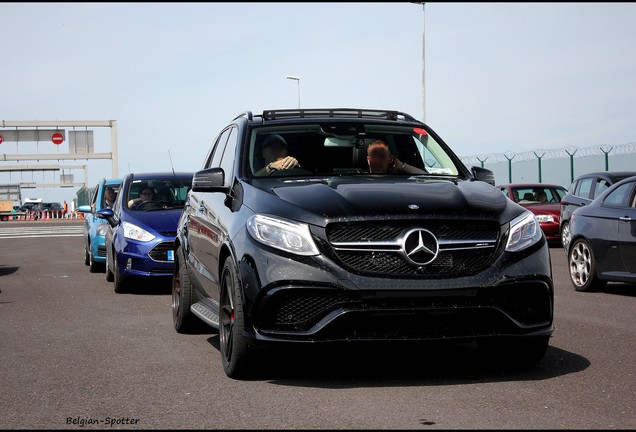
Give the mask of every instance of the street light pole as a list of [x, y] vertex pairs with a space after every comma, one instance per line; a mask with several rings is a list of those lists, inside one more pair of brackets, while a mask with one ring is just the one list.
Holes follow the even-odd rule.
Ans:
[[298, 109], [300, 109], [300, 79], [299, 77], [291, 76], [286, 76], [286, 79], [294, 80], [297, 81], [298, 87]]
[[425, 3], [422, 3], [423, 17], [423, 21], [422, 44], [422, 96], [423, 112], [422, 121], [426, 123], [426, 97], [425, 74], [425, 17]]
[[425, 58], [425, 2], [411, 2], [415, 4], [422, 4], [423, 18], [422, 45], [422, 121], [426, 123], [426, 97], [425, 74], [425, 63], [426, 65]]

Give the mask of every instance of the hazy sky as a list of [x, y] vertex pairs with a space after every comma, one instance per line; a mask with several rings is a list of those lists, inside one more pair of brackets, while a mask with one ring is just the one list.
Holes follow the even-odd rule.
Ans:
[[[298, 89], [302, 108], [342, 107], [398, 110], [423, 118], [422, 40], [425, 33], [426, 122], [461, 156], [552, 148], [616, 145], [636, 142], [636, 3], [426, 3], [425, 12], [419, 3], [1, 3], [2, 31], [0, 120], [117, 120], [120, 176], [133, 171], [170, 170], [170, 157], [176, 170], [193, 171], [199, 169], [214, 137], [223, 126], [241, 112], [298, 107]], [[22, 144], [1, 143], [0, 158], [4, 154], [65, 151], [50, 143]], [[83, 161], [89, 165], [88, 185], [112, 174], [110, 161]], [[28, 181], [52, 182], [51, 174], [0, 174], [0, 183]], [[53, 200], [73, 199], [76, 189], [42, 189], [27, 194], [48, 195]], [[110, 152], [110, 131], [95, 131], [95, 152]], [[74, 171], [76, 181], [83, 181], [83, 171]], [[288, 75], [300, 77], [300, 83], [286, 79]]]

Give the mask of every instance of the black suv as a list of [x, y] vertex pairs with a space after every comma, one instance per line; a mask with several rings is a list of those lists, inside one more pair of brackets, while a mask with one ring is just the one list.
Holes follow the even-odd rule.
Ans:
[[626, 178], [636, 175], [636, 172], [630, 171], [603, 171], [588, 173], [578, 176], [572, 183], [560, 204], [560, 228], [562, 245], [567, 252], [571, 238], [570, 229], [570, 222], [571, 216], [574, 210], [590, 203], [605, 190], [615, 183]]
[[[254, 116], [250, 111], [236, 117], [217, 135], [200, 171], [196, 172], [178, 228], [172, 291], [172, 312], [176, 331], [186, 333], [203, 322], [219, 330], [220, 349], [225, 373], [234, 379], [248, 374], [263, 345], [379, 341], [475, 341], [485, 357], [525, 366], [534, 365], [544, 357], [553, 328], [553, 284], [548, 244], [533, 214], [507, 198], [495, 187], [492, 172], [476, 166], [469, 170], [433, 130], [410, 115], [394, 111], [346, 109], [315, 109], [311, 110], [270, 110]], [[384, 159], [389, 170], [379, 174], [368, 172], [379, 157]], [[272, 159], [271, 139], [278, 140], [278, 159]]]

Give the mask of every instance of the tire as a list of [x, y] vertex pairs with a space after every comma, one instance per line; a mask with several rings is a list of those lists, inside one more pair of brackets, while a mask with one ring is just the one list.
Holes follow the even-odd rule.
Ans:
[[604, 288], [607, 282], [598, 279], [596, 272], [596, 264], [593, 252], [588, 242], [583, 239], [577, 239], [569, 250], [568, 257], [568, 263], [570, 279], [576, 291], [592, 291]]
[[191, 312], [190, 308], [194, 301], [193, 297], [191, 280], [185, 264], [185, 260], [182, 256], [183, 251], [180, 245], [175, 252], [175, 257], [174, 270], [172, 284], [172, 313], [175, 330], [180, 333], [187, 333], [199, 327], [200, 320]]
[[569, 226], [569, 222], [564, 222], [563, 226], [561, 228], [561, 242], [563, 247], [567, 254], [569, 245], [571, 238], [570, 230]]
[[548, 346], [550, 337], [549, 335], [543, 335], [541, 336], [515, 337], [507, 337], [487, 338], [478, 340], [478, 347], [480, 354], [487, 364], [510, 369], [524, 369], [536, 366], [544, 356]]
[[114, 275], [110, 267], [110, 256], [107, 250], [106, 257], [106, 280], [109, 282], [113, 282], [114, 280]]
[[104, 266], [100, 263], [95, 262], [94, 257], [93, 251], [92, 250], [92, 246], [90, 246], [90, 250], [88, 254], [89, 256], [89, 264], [88, 262], [89, 267], [89, 271], [92, 273], [96, 273], [102, 270]]
[[90, 256], [88, 251], [85, 247], [85, 257], [84, 264], [88, 266], [89, 264], [90, 266]]
[[113, 271], [114, 293], [121, 293], [125, 292], [125, 286], [126, 282], [124, 277], [119, 270], [118, 261], [116, 256], [114, 256], [113, 261]]
[[244, 305], [237, 270], [232, 257], [228, 257], [225, 261], [221, 275], [220, 315], [219, 320], [219, 342], [224, 371], [229, 378], [246, 378], [255, 356], [254, 350], [244, 335], [245, 326]]

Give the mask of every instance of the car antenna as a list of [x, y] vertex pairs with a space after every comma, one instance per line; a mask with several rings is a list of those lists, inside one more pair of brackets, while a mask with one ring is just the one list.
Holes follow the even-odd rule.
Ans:
[[176, 176], [172, 161], [170, 152], [168, 149], [168, 152], [170, 160], [172, 171], [174, 176], [175, 174]]

